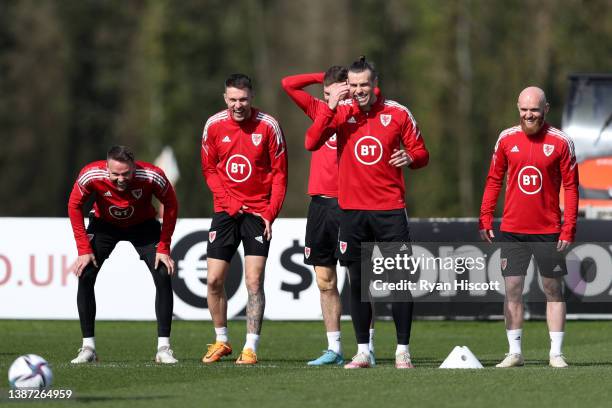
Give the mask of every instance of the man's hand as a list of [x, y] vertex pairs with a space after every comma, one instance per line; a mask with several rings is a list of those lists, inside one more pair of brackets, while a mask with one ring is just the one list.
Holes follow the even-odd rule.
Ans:
[[563, 240], [559, 240], [557, 244], [557, 250], [558, 252], [562, 252], [567, 249], [571, 242]]
[[328, 101], [328, 105], [330, 109], [335, 110], [339, 102], [347, 97], [349, 93], [349, 87], [347, 83], [334, 83], [328, 87], [330, 93]]
[[398, 167], [407, 166], [411, 164], [412, 160], [409, 156], [404, 149], [394, 149], [393, 153], [391, 156], [391, 158], [388, 163], [393, 166]]
[[238, 214], [243, 214], [245, 210], [247, 210], [249, 207], [245, 205], [242, 205], [241, 209], [238, 212]]
[[495, 238], [493, 231], [494, 230], [488, 229], [484, 229], [480, 230], [480, 238], [484, 241], [488, 241], [486, 242], [492, 243], [492, 239]]
[[154, 268], [157, 269], [159, 265], [160, 262], [164, 264], [167, 268], [169, 276], [173, 276], [175, 272], [175, 264], [172, 258], [167, 254], [160, 253], [156, 253], [155, 259], [155, 263]]
[[227, 195], [223, 204], [224, 205], [223, 210], [231, 217], [235, 217], [239, 214], [243, 214], [242, 213], [243, 204], [238, 200], [229, 195]]
[[265, 227], [264, 232], [264, 236], [266, 240], [270, 241], [272, 237], [272, 229], [270, 221], [266, 219], [259, 213], [254, 213], [254, 215], [260, 217], [264, 222]]
[[91, 254], [86, 254], [78, 256], [75, 265], [74, 273], [77, 277], [81, 276], [84, 269], [90, 262], [98, 269], [98, 265], [94, 255], [94, 254], [89, 253]]

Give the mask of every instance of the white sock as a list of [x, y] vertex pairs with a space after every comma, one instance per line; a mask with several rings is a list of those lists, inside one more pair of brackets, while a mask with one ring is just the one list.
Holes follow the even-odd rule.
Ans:
[[341, 354], [342, 349], [341, 344], [341, 332], [339, 331], [335, 331], [333, 332], [328, 332], [326, 333], [328, 341], [328, 350], [334, 351], [335, 353], [340, 354]]
[[551, 343], [550, 351], [549, 355], [553, 356], [562, 355], [561, 350], [563, 342], [564, 334], [564, 332], [549, 332]]
[[396, 348], [396, 350], [395, 354], [397, 355], [404, 352], [409, 354], [409, 345], [404, 345], [398, 344]]
[[229, 340], [227, 327], [221, 327], [219, 328], [215, 327], [216, 339], [217, 342], [222, 342], [227, 343]]
[[95, 350], [95, 337], [91, 337], [87, 338], [83, 338], [82, 341], [82, 347], [88, 347], [94, 350]]
[[375, 330], [376, 329], [373, 328], [369, 329], [369, 351], [373, 353], [374, 353], [374, 340]]
[[246, 333], [246, 341], [243, 350], [244, 350], [248, 348], [252, 349], [256, 354], [260, 335], [250, 333]]
[[512, 330], [506, 330], [507, 334], [508, 344], [509, 342], [509, 354], [522, 354], [521, 346], [522, 334], [522, 329], [516, 329]]
[[357, 353], [365, 353], [368, 355], [370, 354], [370, 350], [369, 345], [368, 343], [364, 343], [362, 344], [358, 344], [358, 349]]
[[158, 337], [158, 349], [162, 348], [160, 347], [166, 347], [164, 346], [170, 347], [170, 338], [168, 337]]

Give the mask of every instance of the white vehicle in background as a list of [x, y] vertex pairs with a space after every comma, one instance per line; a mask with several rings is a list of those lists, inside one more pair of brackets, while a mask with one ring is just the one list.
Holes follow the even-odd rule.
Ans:
[[612, 74], [581, 74], [569, 74], [569, 90], [562, 123], [562, 129], [573, 139], [579, 168], [580, 182], [579, 189], [580, 193], [579, 210], [586, 218], [612, 219]]

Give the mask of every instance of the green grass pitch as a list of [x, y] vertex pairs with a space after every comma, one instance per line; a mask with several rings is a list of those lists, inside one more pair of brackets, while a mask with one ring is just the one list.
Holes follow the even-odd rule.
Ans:
[[[306, 407], [311, 406], [364, 407], [505, 407], [584, 407], [611, 406], [609, 390], [612, 375], [612, 357], [611, 352], [612, 322], [568, 322], [564, 350], [571, 366], [566, 371], [547, 367], [548, 337], [545, 322], [529, 322], [525, 325], [523, 347], [526, 360], [526, 367], [502, 370], [493, 367], [503, 356], [507, 346], [502, 322], [414, 321], [410, 348], [416, 370], [397, 370], [393, 367], [394, 331], [391, 322], [377, 322], [376, 331], [377, 368], [362, 370], [345, 370], [340, 367], [306, 367], [304, 362], [317, 356], [326, 345], [322, 322], [265, 322], [259, 352], [260, 363], [254, 367], [236, 367], [233, 358], [212, 366], [205, 366], [199, 362], [206, 346], [214, 338], [211, 322], [174, 322], [172, 346], [180, 363], [175, 366], [160, 366], [152, 362], [156, 345], [155, 322], [97, 322], [97, 348], [101, 362], [94, 365], [73, 367], [69, 363], [80, 345], [79, 324], [75, 321], [10, 321], [0, 321], [0, 371], [5, 378], [0, 384], [0, 405], [10, 407], [41, 406], [134, 407]], [[54, 374], [54, 388], [75, 390], [73, 400], [31, 402], [8, 400], [7, 368], [17, 356], [28, 353], [40, 354], [51, 363]], [[437, 368], [455, 345], [468, 345], [485, 366], [484, 370], [442, 370]], [[230, 338], [236, 350], [243, 346], [245, 322], [230, 322]], [[343, 322], [344, 357], [351, 357], [356, 348], [350, 322]]]

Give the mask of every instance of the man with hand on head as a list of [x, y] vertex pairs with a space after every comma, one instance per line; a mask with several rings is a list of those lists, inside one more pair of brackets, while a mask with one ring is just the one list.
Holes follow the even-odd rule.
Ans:
[[[337, 249], [339, 226], [341, 211], [338, 205], [338, 168], [336, 134], [334, 133], [320, 146], [315, 146], [306, 139], [305, 144], [306, 149], [312, 151], [308, 188], [308, 194], [312, 197], [308, 212], [305, 239], [304, 263], [314, 267], [320, 295], [321, 308], [328, 341], [327, 348], [319, 358], [308, 362], [308, 365], [342, 364], [344, 360], [342, 353], [340, 325], [341, 303], [337, 285]], [[315, 118], [319, 110], [327, 105], [331, 85], [338, 83], [346, 83], [348, 70], [344, 67], [333, 65], [324, 73], [317, 73], [294, 75], [283, 78], [282, 83], [283, 89], [311, 120]], [[311, 96], [304, 88], [312, 84], [323, 84], [323, 100]], [[369, 347], [374, 362], [374, 314], [373, 312], [369, 333]]]
[[[368, 342], [368, 330], [371, 318], [370, 302], [362, 299], [361, 264], [361, 242], [400, 243], [397, 248], [409, 248], [410, 236], [404, 198], [405, 188], [402, 167], [407, 166], [415, 170], [428, 164], [429, 155], [418, 126], [409, 110], [403, 105], [375, 94], [374, 90], [378, 84], [377, 73], [372, 65], [362, 57], [348, 68], [348, 84], [333, 84], [330, 88], [329, 104], [319, 111], [312, 126], [307, 131], [307, 142], [319, 147], [333, 132], [337, 134], [339, 170], [338, 177], [338, 195], [339, 205], [342, 210], [338, 247], [341, 263], [348, 267], [351, 291], [351, 314], [358, 344], [357, 355], [344, 367], [350, 369], [372, 367], [372, 362]], [[392, 314], [396, 329], [397, 344], [395, 366], [400, 369], [413, 368], [409, 348], [412, 317], [413, 301], [392, 302]]]

